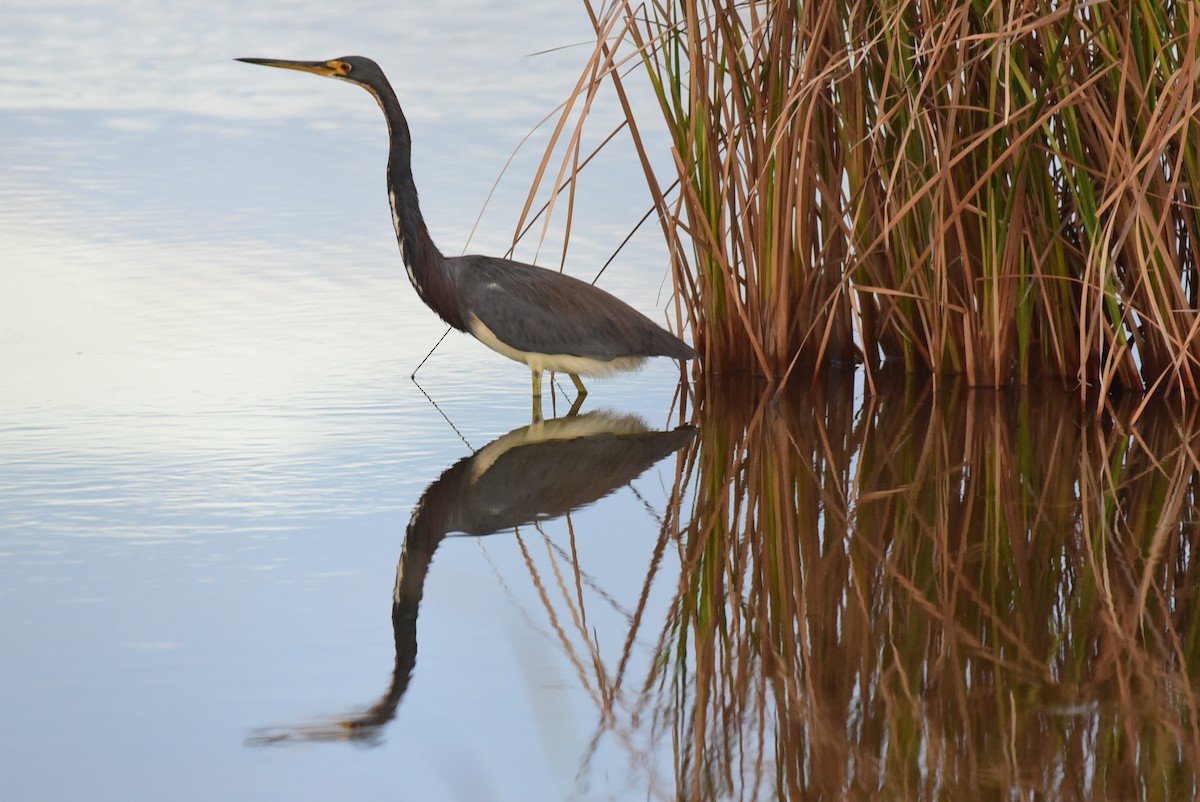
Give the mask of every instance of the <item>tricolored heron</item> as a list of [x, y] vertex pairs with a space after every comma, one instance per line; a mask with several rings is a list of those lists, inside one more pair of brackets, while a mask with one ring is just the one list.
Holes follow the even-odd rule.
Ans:
[[326, 61], [293, 61], [253, 58], [237, 59], [243, 62], [306, 72], [354, 83], [370, 92], [383, 110], [389, 130], [390, 147], [387, 171], [388, 195], [398, 242], [410, 281], [425, 304], [453, 328], [470, 333], [484, 345], [531, 368], [535, 413], [540, 412], [541, 378], [544, 370], [569, 373], [581, 397], [587, 394], [579, 375], [602, 376], [638, 367], [647, 357], [664, 356], [683, 361], [695, 357], [695, 350], [616, 297], [592, 285], [556, 271], [505, 259], [476, 255], [445, 257], [434, 245], [421, 214], [411, 168], [411, 138], [408, 124], [393, 89], [376, 62], [357, 55]]

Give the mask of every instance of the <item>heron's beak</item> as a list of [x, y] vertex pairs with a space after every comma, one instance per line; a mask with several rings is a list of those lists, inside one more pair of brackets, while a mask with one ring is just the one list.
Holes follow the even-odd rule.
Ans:
[[301, 71], [329, 77], [341, 75], [342, 71], [338, 67], [336, 62], [305, 61], [294, 61], [256, 58], [238, 58], [234, 60], [247, 63]]

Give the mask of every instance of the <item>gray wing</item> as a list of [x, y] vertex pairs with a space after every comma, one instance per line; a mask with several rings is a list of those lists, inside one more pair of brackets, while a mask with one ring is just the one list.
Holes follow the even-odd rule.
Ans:
[[616, 297], [587, 283], [561, 273], [525, 264], [484, 256], [467, 256], [447, 260], [447, 266], [456, 288], [464, 320], [475, 314], [502, 342], [520, 351], [550, 354], [563, 354], [607, 360], [622, 356], [670, 356], [681, 360], [695, 356], [691, 348]]

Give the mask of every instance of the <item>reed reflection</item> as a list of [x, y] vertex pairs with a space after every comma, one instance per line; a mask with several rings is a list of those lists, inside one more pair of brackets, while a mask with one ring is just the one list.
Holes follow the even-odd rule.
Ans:
[[1196, 672], [1200, 665], [1200, 614], [1197, 610], [1197, 487], [1200, 480], [1200, 429], [1195, 415], [1157, 407], [1129, 428], [1133, 405], [1099, 422], [1078, 413], [1078, 396], [1048, 392], [939, 391], [901, 379], [854, 409], [850, 379], [834, 378], [823, 388], [790, 390], [783, 397], [757, 396], [744, 384], [705, 389], [697, 407], [701, 433], [682, 474], [694, 492], [690, 509], [676, 508], [672, 525], [683, 566], [677, 597], [658, 643], [659, 660], [642, 686], [648, 690], [630, 718], [614, 726], [673, 740], [678, 799], [839, 798], [1055, 798], [1188, 799], [1196, 797], [1200, 746]]
[[364, 711], [299, 726], [261, 729], [247, 740], [254, 745], [320, 741], [376, 742], [395, 712], [408, 687], [417, 657], [417, 619], [425, 582], [436, 548], [448, 534], [483, 536], [565, 516], [612, 493], [694, 439], [695, 429], [684, 426], [668, 431], [652, 431], [639, 417], [602, 410], [537, 422], [510, 432], [452, 466], [427, 488], [414, 509], [401, 550], [393, 596], [392, 617], [396, 656], [390, 684], [379, 700]]

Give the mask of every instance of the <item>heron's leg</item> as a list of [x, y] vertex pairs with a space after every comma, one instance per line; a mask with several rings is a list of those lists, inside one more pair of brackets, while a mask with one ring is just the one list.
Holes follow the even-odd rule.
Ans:
[[579, 410], [582, 406], [585, 399], [585, 394], [578, 394], [566, 416], [567, 417], [572, 417], [578, 414]]
[[543, 419], [542, 412], [541, 398], [542, 372], [539, 370], [531, 370], [532, 380], [532, 416], [534, 422], [539, 422]]
[[569, 374], [578, 392], [578, 399], [584, 398], [588, 393], [578, 374]]

